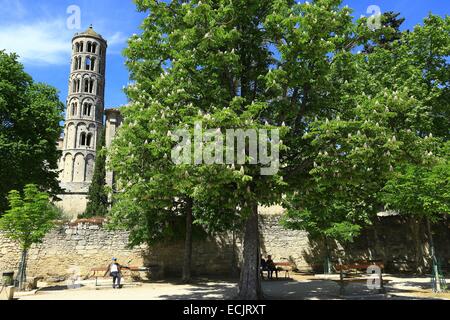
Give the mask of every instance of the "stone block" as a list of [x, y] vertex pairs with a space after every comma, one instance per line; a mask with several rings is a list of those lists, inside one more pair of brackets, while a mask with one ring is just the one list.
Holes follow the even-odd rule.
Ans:
[[14, 286], [10, 286], [5, 288], [0, 292], [0, 300], [13, 300], [14, 298], [15, 288]]

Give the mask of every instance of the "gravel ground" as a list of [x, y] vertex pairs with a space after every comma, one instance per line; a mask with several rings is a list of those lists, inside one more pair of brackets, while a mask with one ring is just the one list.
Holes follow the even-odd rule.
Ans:
[[[43, 287], [34, 294], [20, 295], [16, 297], [21, 300], [199, 300], [232, 299], [236, 293], [237, 285], [235, 280], [216, 280], [198, 279], [191, 285], [181, 284], [176, 281], [170, 281], [136, 284], [126, 283], [122, 289], [112, 289], [109, 282], [101, 281], [97, 289], [92, 281], [83, 281], [81, 288], [69, 289], [61, 284], [53, 286], [42, 283]], [[292, 280], [279, 279], [270, 281], [266, 280], [262, 283], [264, 294], [267, 299], [297, 300], [321, 300], [325, 299], [344, 300], [367, 300], [420, 299], [450, 299], [450, 294], [432, 294], [431, 289], [430, 278], [424, 277], [398, 276], [384, 276], [384, 279], [391, 281], [386, 286], [387, 294], [380, 294], [368, 289], [365, 283], [351, 283], [346, 287], [344, 296], [339, 296], [339, 285], [335, 282], [328, 280], [316, 280], [314, 276], [294, 275]], [[446, 282], [450, 284], [450, 278]]]

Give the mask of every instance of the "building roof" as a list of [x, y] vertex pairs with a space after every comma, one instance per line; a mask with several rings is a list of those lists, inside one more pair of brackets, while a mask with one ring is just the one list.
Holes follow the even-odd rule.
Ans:
[[108, 108], [110, 109], [105, 109], [105, 113], [121, 113], [120, 109], [118, 108]]

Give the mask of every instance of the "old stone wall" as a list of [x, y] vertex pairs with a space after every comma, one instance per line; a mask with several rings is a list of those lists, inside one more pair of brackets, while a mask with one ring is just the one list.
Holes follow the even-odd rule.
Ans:
[[[131, 259], [131, 266], [157, 266], [159, 276], [180, 276], [183, 256], [183, 243], [165, 243], [150, 247], [143, 246], [133, 249], [127, 248], [128, 232], [109, 231], [104, 228], [101, 221], [81, 220], [76, 223], [61, 225], [47, 235], [43, 243], [33, 246], [29, 253], [28, 272], [29, 276], [42, 276], [46, 278], [65, 276], [71, 273], [70, 268], [78, 268], [83, 276], [87, 275], [92, 268], [108, 266], [113, 256], [125, 264]], [[396, 218], [383, 218], [374, 226], [364, 231], [361, 237], [345, 247], [331, 243], [332, 259], [335, 263], [341, 257], [344, 261], [365, 260], [383, 260], [390, 272], [419, 270], [427, 273], [427, 241], [425, 229], [420, 223]], [[307, 232], [287, 230], [280, 226], [278, 214], [263, 214], [260, 219], [261, 235], [261, 250], [263, 255], [272, 255], [275, 261], [289, 260], [295, 263], [298, 269], [319, 271], [323, 268], [324, 246], [309, 238]], [[193, 243], [193, 274], [198, 275], [236, 275], [241, 255], [242, 239], [239, 234], [226, 234]], [[17, 270], [20, 256], [20, 251], [17, 245], [0, 234], [0, 271]], [[442, 223], [434, 228], [436, 246], [444, 269], [449, 266], [450, 255], [450, 229], [448, 223]]]
[[[421, 220], [417, 220], [413, 217], [407, 218], [399, 216], [392, 216], [380, 218], [375, 222], [373, 226], [366, 228], [355, 242], [340, 248], [341, 256], [348, 260], [362, 259], [371, 260], [380, 260], [384, 262], [387, 271], [392, 272], [404, 271], [409, 272], [426, 273], [430, 271], [429, 246], [429, 238], [426, 226], [425, 221]], [[450, 221], [445, 220], [432, 225], [432, 230], [436, 253], [439, 260], [440, 267], [444, 270], [450, 270]]]
[[[125, 232], [111, 232], [104, 229], [100, 223], [80, 223], [75, 225], [63, 225], [58, 227], [47, 235], [42, 244], [34, 245], [29, 252], [28, 265], [28, 274], [32, 276], [42, 276], [47, 277], [60, 276], [69, 273], [69, 269], [73, 267], [80, 268], [80, 272], [84, 275], [89, 273], [90, 269], [96, 267], [107, 266], [110, 262], [112, 257], [117, 257], [121, 262], [126, 262], [132, 259], [134, 265], [142, 265], [143, 261], [142, 254], [144, 248], [138, 248], [131, 250], [126, 247], [129, 235]], [[16, 244], [5, 238], [0, 235], [1, 242], [0, 247], [0, 270], [17, 270], [20, 256], [20, 250]]]
[[310, 242], [308, 235], [305, 231], [287, 230], [279, 224], [280, 215], [261, 215], [260, 218], [261, 246], [261, 252], [264, 256], [271, 255], [275, 261], [289, 261], [294, 262], [299, 270], [308, 270], [310, 267], [305, 257], [305, 253], [309, 253], [310, 247]]
[[[123, 264], [128, 264], [132, 266], [158, 266], [157, 275], [171, 276], [178, 275], [181, 271], [184, 247], [183, 243], [163, 243], [150, 248], [144, 245], [133, 249], [128, 248], [128, 233], [119, 231], [109, 231], [104, 228], [101, 220], [96, 222], [92, 220], [80, 220], [75, 223], [58, 226], [45, 237], [43, 243], [35, 245], [30, 249], [28, 256], [28, 276], [42, 276], [46, 278], [56, 278], [70, 274], [74, 268], [80, 272], [82, 276], [87, 276], [92, 268], [106, 267], [111, 261], [112, 257], [116, 257]], [[233, 243], [231, 235], [193, 242], [193, 274], [213, 274], [226, 275], [230, 273], [236, 263], [235, 253], [239, 250]], [[11, 270], [17, 271], [21, 253], [17, 244], [0, 234], [0, 271]]]
[[[385, 266], [385, 271], [394, 273], [401, 272], [426, 273], [430, 272], [429, 245], [429, 238], [425, 222], [399, 216], [390, 216], [388, 217], [379, 217], [372, 226], [363, 229], [360, 236], [352, 242], [343, 245], [332, 241], [328, 243], [331, 261], [335, 265], [339, 263], [350, 263], [358, 261], [382, 261]], [[324, 243], [315, 239], [310, 239], [306, 233], [302, 233], [301, 236], [295, 235], [290, 239], [296, 239], [291, 243], [296, 243], [296, 250], [285, 241], [286, 248], [280, 250], [276, 248], [275, 252], [291, 253], [293, 259], [301, 270], [310, 269], [317, 272], [323, 272], [326, 253]], [[433, 237], [440, 266], [444, 270], [450, 270], [450, 222], [442, 221], [432, 226]], [[281, 231], [273, 220], [273, 226], [269, 229], [284, 236], [280, 238], [272, 234], [268, 235], [275, 243], [279, 243], [279, 247], [283, 248], [283, 241], [291, 231]]]

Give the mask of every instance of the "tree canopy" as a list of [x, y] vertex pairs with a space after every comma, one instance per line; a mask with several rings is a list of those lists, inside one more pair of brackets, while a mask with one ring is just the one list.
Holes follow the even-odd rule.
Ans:
[[[396, 32], [393, 38], [390, 23], [387, 28], [371, 31], [366, 28], [361, 31], [362, 22], [357, 23], [354, 46], [364, 44], [372, 32], [371, 50], [356, 53], [357, 47], [340, 62], [329, 60], [331, 68], [337, 67], [340, 73], [333, 81], [340, 91], [329, 93], [327, 106], [332, 110], [328, 115], [312, 114], [306, 122], [302, 138], [298, 143], [305, 151], [302, 156], [309, 165], [299, 184], [291, 183], [293, 187], [285, 202], [287, 210], [285, 225], [310, 231], [314, 234], [331, 235], [338, 240], [352, 240], [363, 226], [371, 223], [375, 214], [383, 210], [387, 202], [386, 189], [395, 200], [389, 197], [390, 206], [404, 213], [414, 214], [412, 206], [417, 201], [400, 201], [400, 197], [418, 197], [420, 189], [408, 190], [403, 179], [414, 178], [418, 184], [423, 170], [442, 172], [442, 160], [435, 159], [448, 139], [449, 82], [449, 19], [431, 15], [412, 31]], [[430, 186], [440, 200], [435, 199], [435, 205], [445, 197], [445, 188], [439, 190]], [[431, 176], [445, 185], [446, 176], [437, 176], [435, 172]], [[425, 169], [423, 164], [441, 163], [438, 167]], [[433, 207], [442, 213], [445, 205]], [[347, 77], [342, 69], [352, 71]], [[389, 14], [390, 19], [397, 14]]]
[[38, 186], [33, 184], [27, 184], [24, 188], [22, 193], [16, 190], [10, 191], [8, 195], [8, 201], [10, 209], [0, 218], [0, 230], [3, 231], [5, 236], [17, 242], [22, 251], [18, 274], [19, 288], [23, 290], [26, 279], [27, 259], [27, 255], [28, 251], [33, 244], [41, 243], [46, 235], [55, 225], [55, 220], [60, 217], [61, 213], [49, 200], [49, 194], [45, 192], [40, 191]]
[[30, 184], [25, 186], [23, 192], [23, 196], [20, 191], [15, 190], [9, 191], [8, 200], [10, 208], [0, 219], [0, 230], [4, 231], [6, 236], [18, 242], [22, 250], [28, 250], [32, 244], [40, 243], [48, 232], [54, 227], [54, 222], [59, 216], [59, 210], [50, 203], [48, 193], [40, 191], [37, 185]]
[[[370, 29], [365, 18], [354, 23], [350, 8], [341, 6], [341, 0], [319, 0], [304, 3], [288, 0], [136, 1], [138, 9], [148, 13], [142, 24], [142, 34], [130, 37], [125, 54], [133, 83], [125, 90], [131, 103], [123, 110], [125, 121], [110, 151], [110, 166], [117, 174], [121, 192], [117, 194], [111, 217], [112, 223], [130, 229], [133, 243], [159, 241], [160, 237], [171, 230], [173, 216], [192, 215], [192, 221], [212, 230], [221, 225], [232, 228], [244, 221], [244, 258], [239, 288], [241, 298], [253, 299], [261, 297], [258, 266], [259, 257], [258, 206], [283, 202], [287, 210], [286, 225], [295, 228], [305, 228], [317, 235], [348, 241], [352, 240], [384, 205], [383, 188], [405, 163], [417, 164], [428, 161], [448, 136], [448, 38], [449, 19], [431, 15], [411, 32], [400, 32], [401, 19], [394, 12], [383, 15], [381, 29]], [[279, 148], [280, 170], [271, 175], [261, 175], [262, 163], [256, 164], [245, 143], [246, 163], [219, 163], [226, 150], [218, 153], [211, 149], [227, 129], [279, 130], [279, 138], [258, 133], [271, 149]], [[183, 155], [187, 149], [187, 162], [174, 160], [173, 154]], [[190, 140], [198, 132], [207, 133], [198, 140]], [[188, 137], [180, 148], [181, 131]]]
[[62, 130], [60, 124], [64, 107], [60, 101], [56, 89], [45, 84], [33, 82], [32, 78], [23, 70], [23, 65], [19, 63], [17, 55], [0, 51], [0, 182], [0, 213], [7, 209], [7, 195], [10, 190], [22, 190], [26, 184], [34, 183], [49, 191], [54, 195], [58, 194], [59, 186], [57, 179], [58, 175], [58, 162], [60, 154], [57, 149], [57, 142]]

